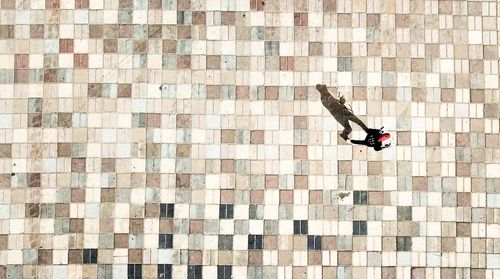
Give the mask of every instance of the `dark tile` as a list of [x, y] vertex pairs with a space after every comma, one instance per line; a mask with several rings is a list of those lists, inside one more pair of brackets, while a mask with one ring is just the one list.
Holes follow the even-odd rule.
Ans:
[[400, 221], [411, 221], [412, 219], [412, 207], [410, 206], [398, 206], [397, 209], [397, 220]]
[[160, 204], [160, 217], [163, 218], [173, 218], [174, 216], [174, 204]]
[[217, 267], [217, 279], [231, 279], [232, 277], [232, 267], [229, 265], [220, 265], [218, 266]]
[[306, 220], [294, 220], [294, 234], [303, 234], [307, 235], [308, 231], [308, 221]]
[[162, 249], [169, 249], [173, 248], [173, 235], [171, 234], [160, 234], [159, 237], [159, 248]]
[[248, 235], [248, 248], [249, 250], [253, 250], [262, 249], [262, 235]]
[[353, 203], [356, 205], [364, 205], [368, 204], [368, 192], [366, 191], [354, 191], [353, 194]]
[[353, 221], [353, 235], [367, 235], [367, 221]]
[[411, 251], [412, 245], [412, 240], [410, 236], [397, 236], [396, 239], [396, 243], [397, 251]]
[[159, 264], [157, 267], [157, 278], [160, 279], [171, 279], [172, 277], [172, 265], [170, 264]]
[[219, 218], [222, 219], [233, 219], [234, 217], [234, 205], [232, 204], [220, 204], [219, 207]]
[[218, 249], [221, 250], [232, 250], [233, 248], [233, 235], [219, 235], [218, 238]]
[[142, 264], [128, 264], [128, 269], [127, 267], [128, 273], [128, 279], [142, 279]]
[[321, 250], [321, 236], [317, 235], [308, 235], [307, 238], [307, 244], [308, 250]]
[[86, 264], [96, 264], [97, 262], [98, 254], [98, 250], [96, 249], [84, 249], [83, 252], [83, 263]]
[[188, 268], [188, 274], [187, 279], [202, 279], [202, 266], [200, 265], [189, 265]]

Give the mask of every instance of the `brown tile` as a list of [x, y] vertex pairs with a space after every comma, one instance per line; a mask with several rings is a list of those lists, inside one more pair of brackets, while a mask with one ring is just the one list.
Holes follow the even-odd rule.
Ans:
[[160, 128], [161, 126], [161, 114], [159, 113], [147, 113], [147, 127], [150, 128]]
[[189, 188], [190, 186], [190, 181], [191, 175], [189, 174], [176, 174], [176, 187], [179, 188]]
[[280, 204], [293, 204], [293, 191], [291, 190], [280, 190]]
[[471, 174], [471, 167], [470, 163], [463, 163], [457, 162], [456, 165], [456, 175], [459, 176], [464, 177], [462, 176], [469, 177]]
[[266, 86], [265, 89], [265, 99], [268, 100], [278, 100], [279, 96], [278, 87], [276, 86]]
[[339, 160], [338, 163], [338, 173], [341, 174], [352, 174], [352, 161], [343, 160]]
[[55, 204], [55, 217], [69, 217], [69, 204], [65, 203], [59, 203]]
[[46, 0], [45, 3], [45, 8], [48, 9], [58, 9], [60, 8], [60, 4], [59, 0]]
[[479, 279], [484, 279], [486, 278], [486, 274], [485, 269], [476, 268], [472, 268], [471, 270], [470, 268], [470, 278]]
[[[0, 25], [0, 39], [14, 39], [15, 37], [15, 26], [13, 25]], [[44, 38], [43, 37], [43, 33], [39, 33], [35, 36], [39, 36], [42, 35], [42, 37], [38, 37], [40, 38]], [[32, 31], [30, 26], [30, 35], [35, 35]], [[36, 28], [40, 25], [36, 25], [37, 26], [32, 28]], [[43, 24], [42, 26], [42, 31], [43, 29]]]
[[129, 229], [130, 233], [135, 234], [140, 234], [144, 233], [144, 224], [143, 219], [137, 218], [133, 218], [129, 220]]
[[444, 252], [452, 252], [456, 250], [456, 248], [455, 237], [442, 237], [441, 240], [441, 251]]
[[235, 143], [235, 130], [233, 129], [223, 129], [221, 132], [221, 143]]
[[[308, 94], [307, 87], [299, 86], [294, 88], [294, 100], [308, 100]], [[295, 122], [295, 119], [294, 120]]]
[[39, 249], [38, 252], [38, 264], [41, 265], [52, 265], [53, 263], [53, 251], [50, 249]]
[[205, 25], [206, 23], [206, 12], [204, 11], [192, 11], [192, 24], [195, 25]]
[[308, 176], [306, 175], [294, 175], [294, 188], [297, 189], [307, 189], [308, 187]]
[[337, 254], [337, 262], [339, 266], [350, 266], [352, 263], [352, 252], [344, 251], [338, 251]]
[[428, 189], [428, 182], [427, 177], [418, 177], [414, 176], [413, 178], [412, 176], [412, 189], [413, 191], [417, 191], [426, 192]]
[[320, 42], [309, 42], [309, 56], [319, 56], [323, 55], [323, 44]]
[[[382, 162], [378, 161], [369, 161], [368, 164], [368, 175], [381, 175], [382, 173]], [[342, 161], [340, 162], [348, 163], [349, 167], [353, 165], [348, 161]]]
[[6, 234], [1, 234], [0, 237], [0, 249], [3, 250], [7, 250], [8, 248], [8, 235]]
[[411, 137], [410, 132], [406, 132], [407, 131], [403, 132], [397, 132], [397, 144], [400, 145], [411, 145]]
[[87, 90], [88, 97], [97, 97], [97, 98], [102, 96], [102, 84], [97, 84], [89, 83], [88, 86], [88, 92]]
[[380, 25], [380, 14], [368, 14], [367, 13], [366, 18], [367, 27], [379, 27]]
[[11, 144], [0, 144], [0, 158], [10, 158], [12, 157], [11, 148]]
[[109, 188], [104, 188], [102, 189], [101, 190], [101, 202], [114, 202], [115, 200], [115, 189]]
[[117, 39], [104, 39], [103, 44], [103, 52], [106, 53], [116, 53], [118, 48], [118, 44]]
[[220, 86], [214, 85], [209, 85], [206, 87], [207, 93], [207, 99], [220, 99]]
[[114, 234], [114, 248], [128, 248], [128, 242], [129, 238], [128, 234], [124, 234], [118, 233], [119, 234]]
[[353, 99], [356, 100], [366, 100], [367, 98], [367, 92], [365, 87], [355, 86], [353, 92]]
[[383, 87], [382, 90], [382, 99], [385, 100], [396, 100], [396, 92], [397, 92], [395, 87]]
[[427, 132], [426, 135], [426, 145], [429, 146], [440, 146], [440, 135], [442, 135], [438, 132]]
[[308, 117], [304, 116], [294, 116], [294, 129], [307, 129], [308, 127]]
[[74, 202], [85, 202], [85, 189], [83, 188], [74, 188], [72, 189], [71, 190], [71, 201]]
[[28, 187], [40, 187], [41, 185], [40, 180], [41, 182], [41, 177], [40, 173], [29, 173], [28, 176]]
[[77, 68], [88, 68], [88, 54], [74, 54], [74, 67]]
[[101, 161], [101, 172], [115, 172], [115, 163], [116, 159], [114, 158], [102, 158]]
[[189, 230], [190, 234], [203, 234], [204, 230], [204, 225], [203, 220], [196, 219], [192, 219], [190, 220], [189, 221]]
[[220, 55], [207, 55], [206, 58], [206, 65], [207, 69], [220, 69]]
[[307, 159], [308, 155], [307, 145], [294, 145], [294, 159]]
[[61, 127], [67, 128], [72, 127], [72, 113], [58, 113], [58, 126]]
[[321, 265], [322, 263], [322, 258], [321, 251], [309, 251], [308, 254], [308, 264], [311, 265]]
[[467, 133], [457, 133], [455, 134], [456, 146], [459, 147], [465, 147], [469, 146], [469, 134]]
[[397, 278], [396, 275], [397, 274], [396, 269], [395, 267], [382, 267], [382, 278], [387, 279], [395, 279]]
[[351, 43], [347, 43], [341, 42], [343, 43], [338, 43], [337, 48], [338, 56], [346, 57], [351, 56]]
[[129, 249], [128, 252], [128, 262], [130, 263], [141, 264], [142, 262], [142, 249]]
[[117, 97], [120, 98], [130, 98], [131, 96], [131, 91], [132, 89], [131, 84], [118, 84], [117, 91]]
[[351, 28], [352, 26], [352, 18], [350, 13], [341, 13], [337, 14], [337, 25], [338, 27]]
[[29, 203], [25, 204], [25, 217], [30, 218], [36, 218], [40, 216], [40, 204], [36, 203]]
[[191, 115], [185, 114], [178, 114], [177, 116], [176, 123], [176, 127], [179, 128], [190, 128], [191, 126]]
[[202, 251], [196, 250], [190, 250], [188, 253], [188, 261], [190, 265], [200, 265], [202, 264], [203, 256]]
[[408, 14], [396, 14], [396, 28], [409, 28], [410, 26], [410, 15]]
[[176, 156], [180, 158], [189, 158], [191, 155], [191, 144], [177, 144], [176, 147]]
[[253, 204], [263, 204], [264, 202], [264, 191], [262, 190], [251, 190], [250, 195], [250, 203]]
[[89, 0], [75, 0], [75, 9], [88, 9], [89, 7]]
[[89, 27], [89, 38], [95, 39], [96, 38], [102, 38], [103, 36], [103, 26], [101, 25], [96, 25], [90, 24]]
[[236, 100], [249, 100], [250, 98], [250, 90], [249, 86], [236, 86]]
[[309, 203], [312, 204], [323, 204], [323, 191], [313, 190], [314, 191], [309, 191]]
[[159, 173], [147, 173], [146, 176], [146, 187], [159, 188], [161, 183], [161, 174]]
[[178, 55], [177, 58], [177, 68], [182, 69], [186, 69], [191, 68], [191, 56], [189, 55]]
[[74, 46], [73, 39], [60, 39], [59, 42], [59, 52], [62, 53], [73, 53], [74, 49]]
[[15, 6], [16, 2], [12, 0], [1, 0], [0, 6], [1, 8], [6, 10], [9, 9], [15, 9]]
[[426, 268], [424, 267], [412, 267], [411, 272], [411, 278], [414, 279], [426, 279]]
[[224, 189], [223, 189], [220, 191], [221, 203], [233, 203], [234, 201], [234, 190]]
[[232, 159], [224, 159], [222, 160], [221, 161], [221, 169], [222, 173], [234, 173], [235, 169], [234, 167], [235, 161]]
[[383, 197], [383, 193], [378, 191], [369, 191], [368, 194], [368, 204], [371, 205], [382, 205], [384, 204]]
[[176, 40], [163, 40], [163, 45], [162, 43], [163, 49], [163, 53], [176, 53], [177, 48], [177, 44]]
[[264, 131], [262, 130], [251, 130], [250, 133], [250, 143], [253, 144], [264, 144]]
[[70, 249], [68, 252], [68, 263], [71, 264], [82, 264], [83, 262], [83, 250], [79, 249]]
[[457, 193], [457, 206], [462, 207], [470, 207], [471, 205], [471, 193], [462, 192], [458, 192], [460, 193]]
[[277, 189], [279, 185], [279, 179], [278, 175], [265, 175], [265, 188], [273, 189]]
[[457, 223], [456, 224], [456, 233], [457, 237], [470, 237], [471, 235], [471, 223], [459, 222]]
[[443, 88], [442, 90], [441, 88], [441, 101], [446, 102], [455, 102], [455, 93], [453, 89], [447, 89]]
[[248, 265], [251, 266], [262, 266], [263, 260], [262, 251], [260, 251], [250, 250], [248, 253]]
[[82, 218], [70, 218], [69, 228], [69, 232], [72, 233], [83, 233], [84, 225], [84, 219]]
[[146, 203], [145, 208], [145, 217], [148, 218], [159, 218], [160, 216], [160, 208], [159, 204], [155, 203]]

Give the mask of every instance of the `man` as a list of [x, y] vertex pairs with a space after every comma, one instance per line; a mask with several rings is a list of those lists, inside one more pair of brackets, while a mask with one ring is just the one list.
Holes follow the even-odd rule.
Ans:
[[316, 88], [321, 94], [321, 102], [329, 111], [333, 116], [344, 128], [344, 129], [340, 135], [343, 139], [347, 141], [348, 137], [352, 130], [349, 121], [351, 121], [359, 125], [364, 131], [368, 133], [369, 129], [363, 122], [352, 113], [352, 111], [345, 106], [345, 99], [343, 96], [338, 99], [334, 98], [328, 91], [326, 85], [317, 84]]
[[366, 138], [363, 140], [351, 140], [347, 139], [346, 141], [349, 143], [363, 145], [370, 147], [373, 147], [375, 151], [380, 151], [385, 148], [387, 148], [391, 146], [391, 139], [390, 134], [384, 132], [383, 127], [380, 129], [368, 129]]

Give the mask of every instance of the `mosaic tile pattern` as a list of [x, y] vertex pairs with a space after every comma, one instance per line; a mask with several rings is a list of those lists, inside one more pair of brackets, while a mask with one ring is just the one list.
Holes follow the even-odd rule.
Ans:
[[[472, 278], [500, 278], [500, 228], [499, 47], [500, 5], [497, 1], [369, 0], [0, 0], [0, 278]], [[322, 106], [314, 85], [326, 83], [333, 94], [343, 94], [354, 111], [370, 128], [383, 126], [396, 137], [395, 147], [379, 152], [347, 144], [337, 136], [341, 128]], [[365, 138], [359, 127], [354, 126], [353, 138]]]

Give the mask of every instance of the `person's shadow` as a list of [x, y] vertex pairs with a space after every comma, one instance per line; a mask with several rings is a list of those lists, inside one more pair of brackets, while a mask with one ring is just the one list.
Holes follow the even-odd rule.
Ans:
[[[317, 84], [316, 89], [321, 93], [321, 101], [323, 105], [344, 128], [340, 135], [345, 141], [350, 143], [364, 145], [372, 147], [377, 151], [390, 146], [390, 135], [385, 133], [382, 131], [383, 127], [380, 129], [370, 129], [356, 116], [354, 114], [351, 109], [346, 107], [345, 102], [345, 98], [341, 95], [338, 100], [330, 94], [326, 86], [327, 85]], [[349, 135], [352, 131], [349, 121], [351, 121], [359, 125], [367, 134], [365, 140], [350, 140]]]

